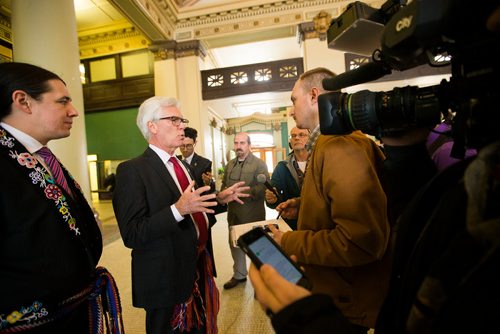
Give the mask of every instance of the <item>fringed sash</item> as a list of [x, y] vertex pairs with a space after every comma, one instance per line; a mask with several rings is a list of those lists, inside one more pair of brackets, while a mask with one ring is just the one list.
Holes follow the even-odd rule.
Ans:
[[84, 302], [88, 300], [89, 314], [89, 333], [96, 334], [103, 334], [106, 326], [106, 333], [119, 334], [124, 334], [121, 305], [117, 286], [111, 274], [104, 267], [97, 267], [96, 272], [97, 277], [94, 282], [88, 287], [75, 295], [60, 302], [55, 305], [44, 305], [43, 303], [36, 301], [29, 307], [22, 307], [18, 310], [12, 312], [6, 316], [0, 313], [0, 333], [15, 333], [30, 330], [62, 318], [73, 311]]
[[[180, 332], [189, 331], [194, 328], [200, 329], [205, 324], [207, 334], [216, 334], [218, 330], [217, 327], [217, 316], [219, 309], [219, 292], [216, 286], [213, 273], [213, 264], [212, 259], [208, 251], [205, 247], [199, 254], [197, 272], [193, 292], [189, 299], [184, 303], [176, 305], [171, 322], [172, 328]], [[204, 289], [205, 295], [202, 297], [199, 289], [199, 283], [204, 284]], [[205, 277], [205, 282], [200, 282], [200, 271], [204, 271], [201, 277]]]

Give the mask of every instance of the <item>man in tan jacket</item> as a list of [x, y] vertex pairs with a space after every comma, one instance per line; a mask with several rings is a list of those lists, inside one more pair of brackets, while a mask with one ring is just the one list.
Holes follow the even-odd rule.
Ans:
[[333, 299], [335, 304], [355, 327], [356, 332], [365, 333], [369, 327], [373, 327], [387, 289], [390, 265], [389, 255], [386, 251], [388, 245], [390, 230], [387, 220], [386, 198], [379, 179], [382, 167], [384, 156], [373, 141], [357, 130], [349, 135], [320, 135], [319, 130], [319, 111], [317, 101], [320, 94], [324, 93], [321, 83], [323, 79], [335, 75], [327, 69], [319, 68], [305, 72], [295, 84], [291, 98], [295, 108], [290, 114], [296, 121], [298, 127], [307, 128], [312, 131], [309, 146], [312, 152], [306, 171], [300, 198], [292, 199], [281, 204], [276, 208], [284, 218], [298, 217], [298, 230], [284, 233], [272, 228], [276, 240], [288, 254], [296, 255], [313, 285], [313, 292], [328, 293]]

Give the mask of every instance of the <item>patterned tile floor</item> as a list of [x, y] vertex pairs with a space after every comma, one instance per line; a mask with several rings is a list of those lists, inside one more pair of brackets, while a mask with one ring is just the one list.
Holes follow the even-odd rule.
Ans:
[[[218, 223], [213, 227], [213, 236], [214, 252], [218, 275], [216, 282], [220, 291], [220, 310], [218, 320], [219, 334], [261, 334], [274, 333], [270, 324], [269, 320], [253, 297], [253, 289], [249, 281], [230, 290], [223, 290], [222, 285], [232, 276], [232, 260], [229, 249], [227, 223], [225, 214], [221, 214], [217, 216]], [[132, 307], [131, 299], [130, 250], [124, 247], [120, 237], [113, 211], [111, 201], [97, 201], [92, 204], [98, 212], [102, 223], [104, 240], [105, 245], [100, 265], [105, 266], [114, 276], [119, 288], [121, 296], [125, 329], [127, 334], [145, 334], [144, 323], [144, 310]], [[276, 217], [275, 210], [268, 210], [267, 216], [271, 219]]]

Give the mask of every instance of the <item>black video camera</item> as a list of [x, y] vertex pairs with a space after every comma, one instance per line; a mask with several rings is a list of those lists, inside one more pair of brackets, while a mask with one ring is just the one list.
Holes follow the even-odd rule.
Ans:
[[[460, 153], [466, 147], [479, 148], [492, 141], [500, 138], [500, 115], [498, 95], [499, 89], [500, 34], [486, 30], [486, 21], [498, 5], [495, 0], [485, 0], [480, 4], [467, 0], [414, 0], [408, 5], [387, 6], [388, 1], [378, 12], [374, 9], [368, 10], [364, 4], [357, 2], [350, 4], [347, 10], [331, 23], [327, 35], [330, 48], [349, 51], [350, 45], [354, 45], [356, 29], [362, 29], [363, 39], [368, 31], [373, 31], [380, 47], [372, 52], [372, 62], [323, 81], [324, 90], [335, 90], [371, 81], [389, 74], [394, 70], [403, 71], [426, 63], [432, 66], [437, 66], [435, 59], [440, 56], [451, 58], [451, 77], [438, 85], [424, 88], [409, 86], [384, 92], [373, 92], [366, 90], [351, 94], [335, 91], [319, 96], [320, 124], [322, 134], [346, 134], [356, 130], [378, 136], [396, 135], [410, 129], [438, 124], [443, 116], [453, 114], [452, 135]], [[393, 12], [388, 11], [389, 6]]]

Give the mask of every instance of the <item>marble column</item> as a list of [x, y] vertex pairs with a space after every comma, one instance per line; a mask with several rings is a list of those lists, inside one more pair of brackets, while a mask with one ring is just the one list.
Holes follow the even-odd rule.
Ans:
[[68, 138], [52, 141], [48, 144], [54, 152], [82, 187], [83, 192], [87, 199], [91, 200], [88, 166], [82, 85], [80, 80], [79, 63], [79, 52], [75, 12], [73, 1], [63, 0], [14, 0], [12, 4], [12, 27], [14, 55], [14, 61], [30, 63], [47, 69], [57, 74], [66, 82], [75, 107], [79, 112], [79, 116], [74, 121], [71, 134]]

